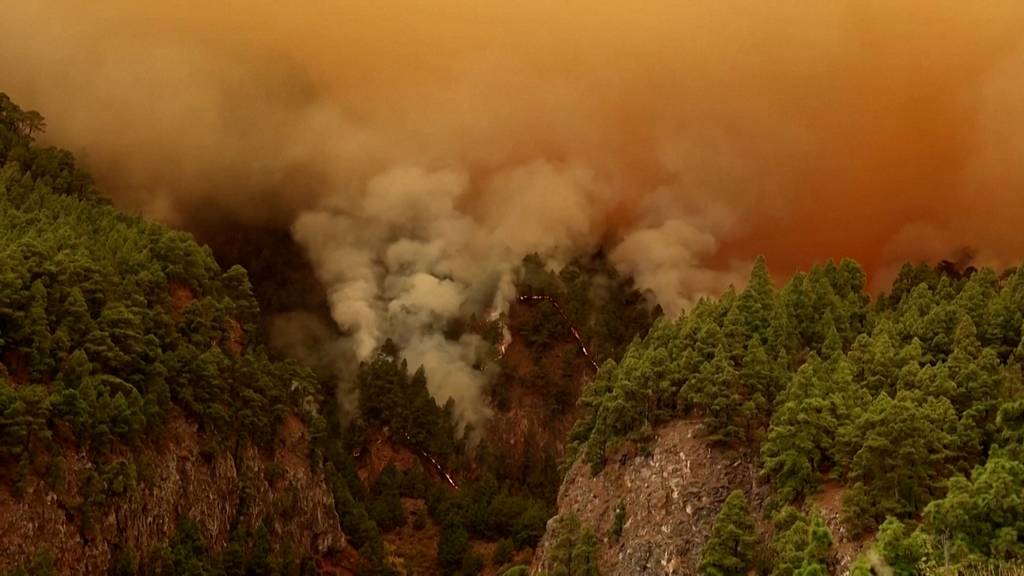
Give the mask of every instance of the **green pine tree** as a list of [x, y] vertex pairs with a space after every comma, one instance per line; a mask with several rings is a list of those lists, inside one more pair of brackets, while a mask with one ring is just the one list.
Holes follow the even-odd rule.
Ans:
[[707, 576], [740, 576], [746, 574], [753, 563], [753, 555], [757, 540], [756, 531], [749, 510], [745, 494], [740, 490], [735, 490], [729, 495], [715, 519], [711, 534], [703, 549], [701, 560], [698, 568], [700, 573]]

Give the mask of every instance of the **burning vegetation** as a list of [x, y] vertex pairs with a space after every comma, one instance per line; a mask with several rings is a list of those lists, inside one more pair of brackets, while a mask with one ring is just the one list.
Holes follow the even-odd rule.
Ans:
[[[597, 363], [592, 357], [583, 340], [579, 331], [562, 309], [554, 297], [545, 295], [523, 295], [518, 297], [520, 302], [547, 302], [554, 308], [566, 324], [578, 346], [580, 351], [592, 367], [596, 373], [599, 368]], [[508, 344], [503, 340], [501, 349], [503, 354]]]
[[[1024, 251], [1021, 140], [1024, 127], [1023, 4], [1017, 1], [937, 2], [927, 10], [881, 1], [781, 5], [758, 2], [478, 2], [397, 0], [383, 19], [379, 1], [355, 0], [320, 9], [254, 0], [243, 11], [206, 2], [10, 2], [0, 23], [0, 88], [51, 115], [52, 122], [0, 95], [0, 510], [19, 509], [18, 542], [0, 541], [0, 571], [82, 571], [250, 573], [305, 569], [271, 562], [278, 538], [307, 556], [334, 554], [363, 573], [387, 575], [404, 569], [387, 541], [410, 522], [436, 536], [429, 569], [444, 573], [494, 571], [537, 545], [556, 506], [560, 458], [579, 459], [597, 474], [613, 458], [623, 467], [673, 419], [699, 420], [701, 441], [722, 451], [748, 446], [772, 497], [750, 509], [735, 491], [723, 505], [704, 554], [708, 570], [817, 573], [836, 568], [822, 524], [806, 507], [826, 479], [842, 486], [842, 529], [877, 541], [875, 557], [900, 572], [1024, 559], [1024, 517], [1000, 495], [1021, 493], [1024, 276], [1015, 266]], [[149, 458], [178, 458], [161, 444], [172, 425], [194, 431], [194, 452], [214, 471], [231, 470], [218, 515], [160, 521], [161, 534], [117, 534], [122, 519], [155, 507]], [[588, 570], [615, 554], [597, 554], [599, 532], [567, 517], [554, 568], [580, 548]], [[364, 447], [385, 436], [408, 461], [359, 476]], [[768, 511], [776, 539], [764, 559], [753, 553], [750, 514]], [[299, 486], [310, 488], [331, 529], [303, 533], [288, 520], [314, 509]], [[309, 440], [302, 457], [280, 447], [285, 433]], [[51, 511], [62, 523], [44, 538], [24, 531], [47, 526]], [[24, 509], [25, 496], [44, 496], [46, 514]], [[768, 254], [784, 287], [778, 289], [757, 254]], [[67, 152], [48, 143], [73, 147], [104, 193]], [[615, 539], [629, 531], [624, 509], [613, 520]], [[24, 552], [45, 540], [57, 559]], [[174, 231], [116, 210], [127, 210], [181, 229]]]

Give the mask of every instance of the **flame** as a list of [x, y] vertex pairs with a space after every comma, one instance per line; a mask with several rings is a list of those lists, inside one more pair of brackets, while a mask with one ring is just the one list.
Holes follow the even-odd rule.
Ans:
[[500, 359], [504, 357], [511, 343], [512, 339], [511, 333], [506, 324], [502, 312], [499, 308], [492, 308], [488, 313], [487, 317], [489, 322], [497, 322], [502, 332], [501, 340], [497, 344], [498, 353], [496, 358]]
[[431, 463], [440, 475], [445, 478], [448, 483], [456, 490], [459, 488], [452, 476], [446, 472], [440, 464], [431, 456], [420, 448], [419, 453]]
[[498, 344], [498, 357], [499, 359], [504, 357], [511, 343], [511, 333], [507, 329], [503, 327], [503, 331], [502, 340]]
[[459, 487], [453, 477], [447, 472], [444, 469], [439, 462], [423, 449], [413, 444], [408, 434], [405, 434], [405, 438], [406, 442], [413, 446], [419, 454], [422, 457], [429, 461], [434, 468], [447, 482], [451, 486], [458, 491]]
[[545, 295], [523, 295], [519, 297], [519, 302], [538, 302], [545, 301], [551, 303], [554, 308], [569, 327], [572, 335], [576, 341], [579, 348], [594, 370], [595, 372], [599, 370], [599, 366], [591, 355], [582, 338], [578, 329], [574, 326], [569, 318], [562, 309], [557, 300], [551, 296]]

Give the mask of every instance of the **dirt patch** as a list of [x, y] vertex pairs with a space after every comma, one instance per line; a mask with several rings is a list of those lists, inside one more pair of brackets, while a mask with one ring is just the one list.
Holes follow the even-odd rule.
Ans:
[[245, 347], [246, 339], [245, 331], [239, 322], [234, 319], [228, 319], [228, 326], [229, 339], [227, 343], [227, 348], [230, 353], [236, 357], [240, 357]]
[[299, 470], [308, 465], [308, 448], [309, 440], [307, 428], [300, 418], [293, 413], [289, 413], [283, 421], [280, 434], [283, 446], [278, 452], [277, 459], [280, 463], [294, 470]]
[[[384, 539], [395, 566], [410, 576], [416, 575], [433, 576], [442, 574], [436, 559], [437, 543], [441, 530], [429, 517], [424, 500], [403, 498], [402, 503], [407, 519], [406, 525], [385, 535]], [[425, 525], [418, 529], [414, 526], [416, 517], [423, 517], [426, 521]]]
[[846, 488], [843, 484], [835, 481], [826, 482], [819, 492], [810, 498], [810, 503], [820, 511], [833, 537], [834, 543], [831, 563], [836, 573], [841, 574], [848, 574], [849, 567], [857, 557], [873, 540], [873, 534], [869, 534], [855, 540], [851, 539], [842, 520], [842, 503]]
[[363, 452], [359, 455], [357, 473], [364, 485], [371, 485], [387, 465], [391, 462], [398, 471], [404, 471], [415, 467], [421, 458], [408, 448], [393, 441], [389, 429], [385, 429], [375, 433], [368, 438]]
[[29, 379], [29, 366], [25, 354], [11, 350], [3, 352], [2, 362], [3, 366], [6, 370], [9, 382], [15, 386], [25, 385]]
[[172, 282], [169, 286], [169, 292], [171, 300], [171, 304], [172, 318], [176, 321], [180, 320], [181, 312], [190, 304], [195, 300], [195, 296], [193, 292], [189, 287], [177, 282]]

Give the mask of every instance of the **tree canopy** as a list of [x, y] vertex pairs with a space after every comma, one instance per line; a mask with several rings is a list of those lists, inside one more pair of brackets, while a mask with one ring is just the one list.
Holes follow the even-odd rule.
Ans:
[[701, 301], [677, 319], [661, 318], [644, 338], [633, 341], [620, 362], [606, 362], [580, 399], [584, 412], [571, 435], [572, 455], [584, 458], [596, 472], [603, 467], [608, 451], [624, 440], [643, 442], [652, 437], [654, 427], [678, 417], [698, 417], [707, 440], [726, 447], [752, 445], [759, 449], [763, 475], [772, 482], [771, 510], [800, 503], [828, 479], [846, 484], [842, 518], [854, 535], [875, 530], [888, 517], [912, 522], [925, 512], [924, 528], [952, 557], [964, 558], [971, 554], [1008, 559], [1022, 559], [1019, 518], [985, 496], [995, 490], [1011, 507], [1016, 505], [1024, 413], [1022, 394], [1024, 269], [955, 271], [948, 266], [904, 266], [889, 291], [873, 301], [865, 293], [865, 275], [855, 262], [828, 263], [797, 274], [775, 290], [763, 260], [757, 260], [746, 288]]

